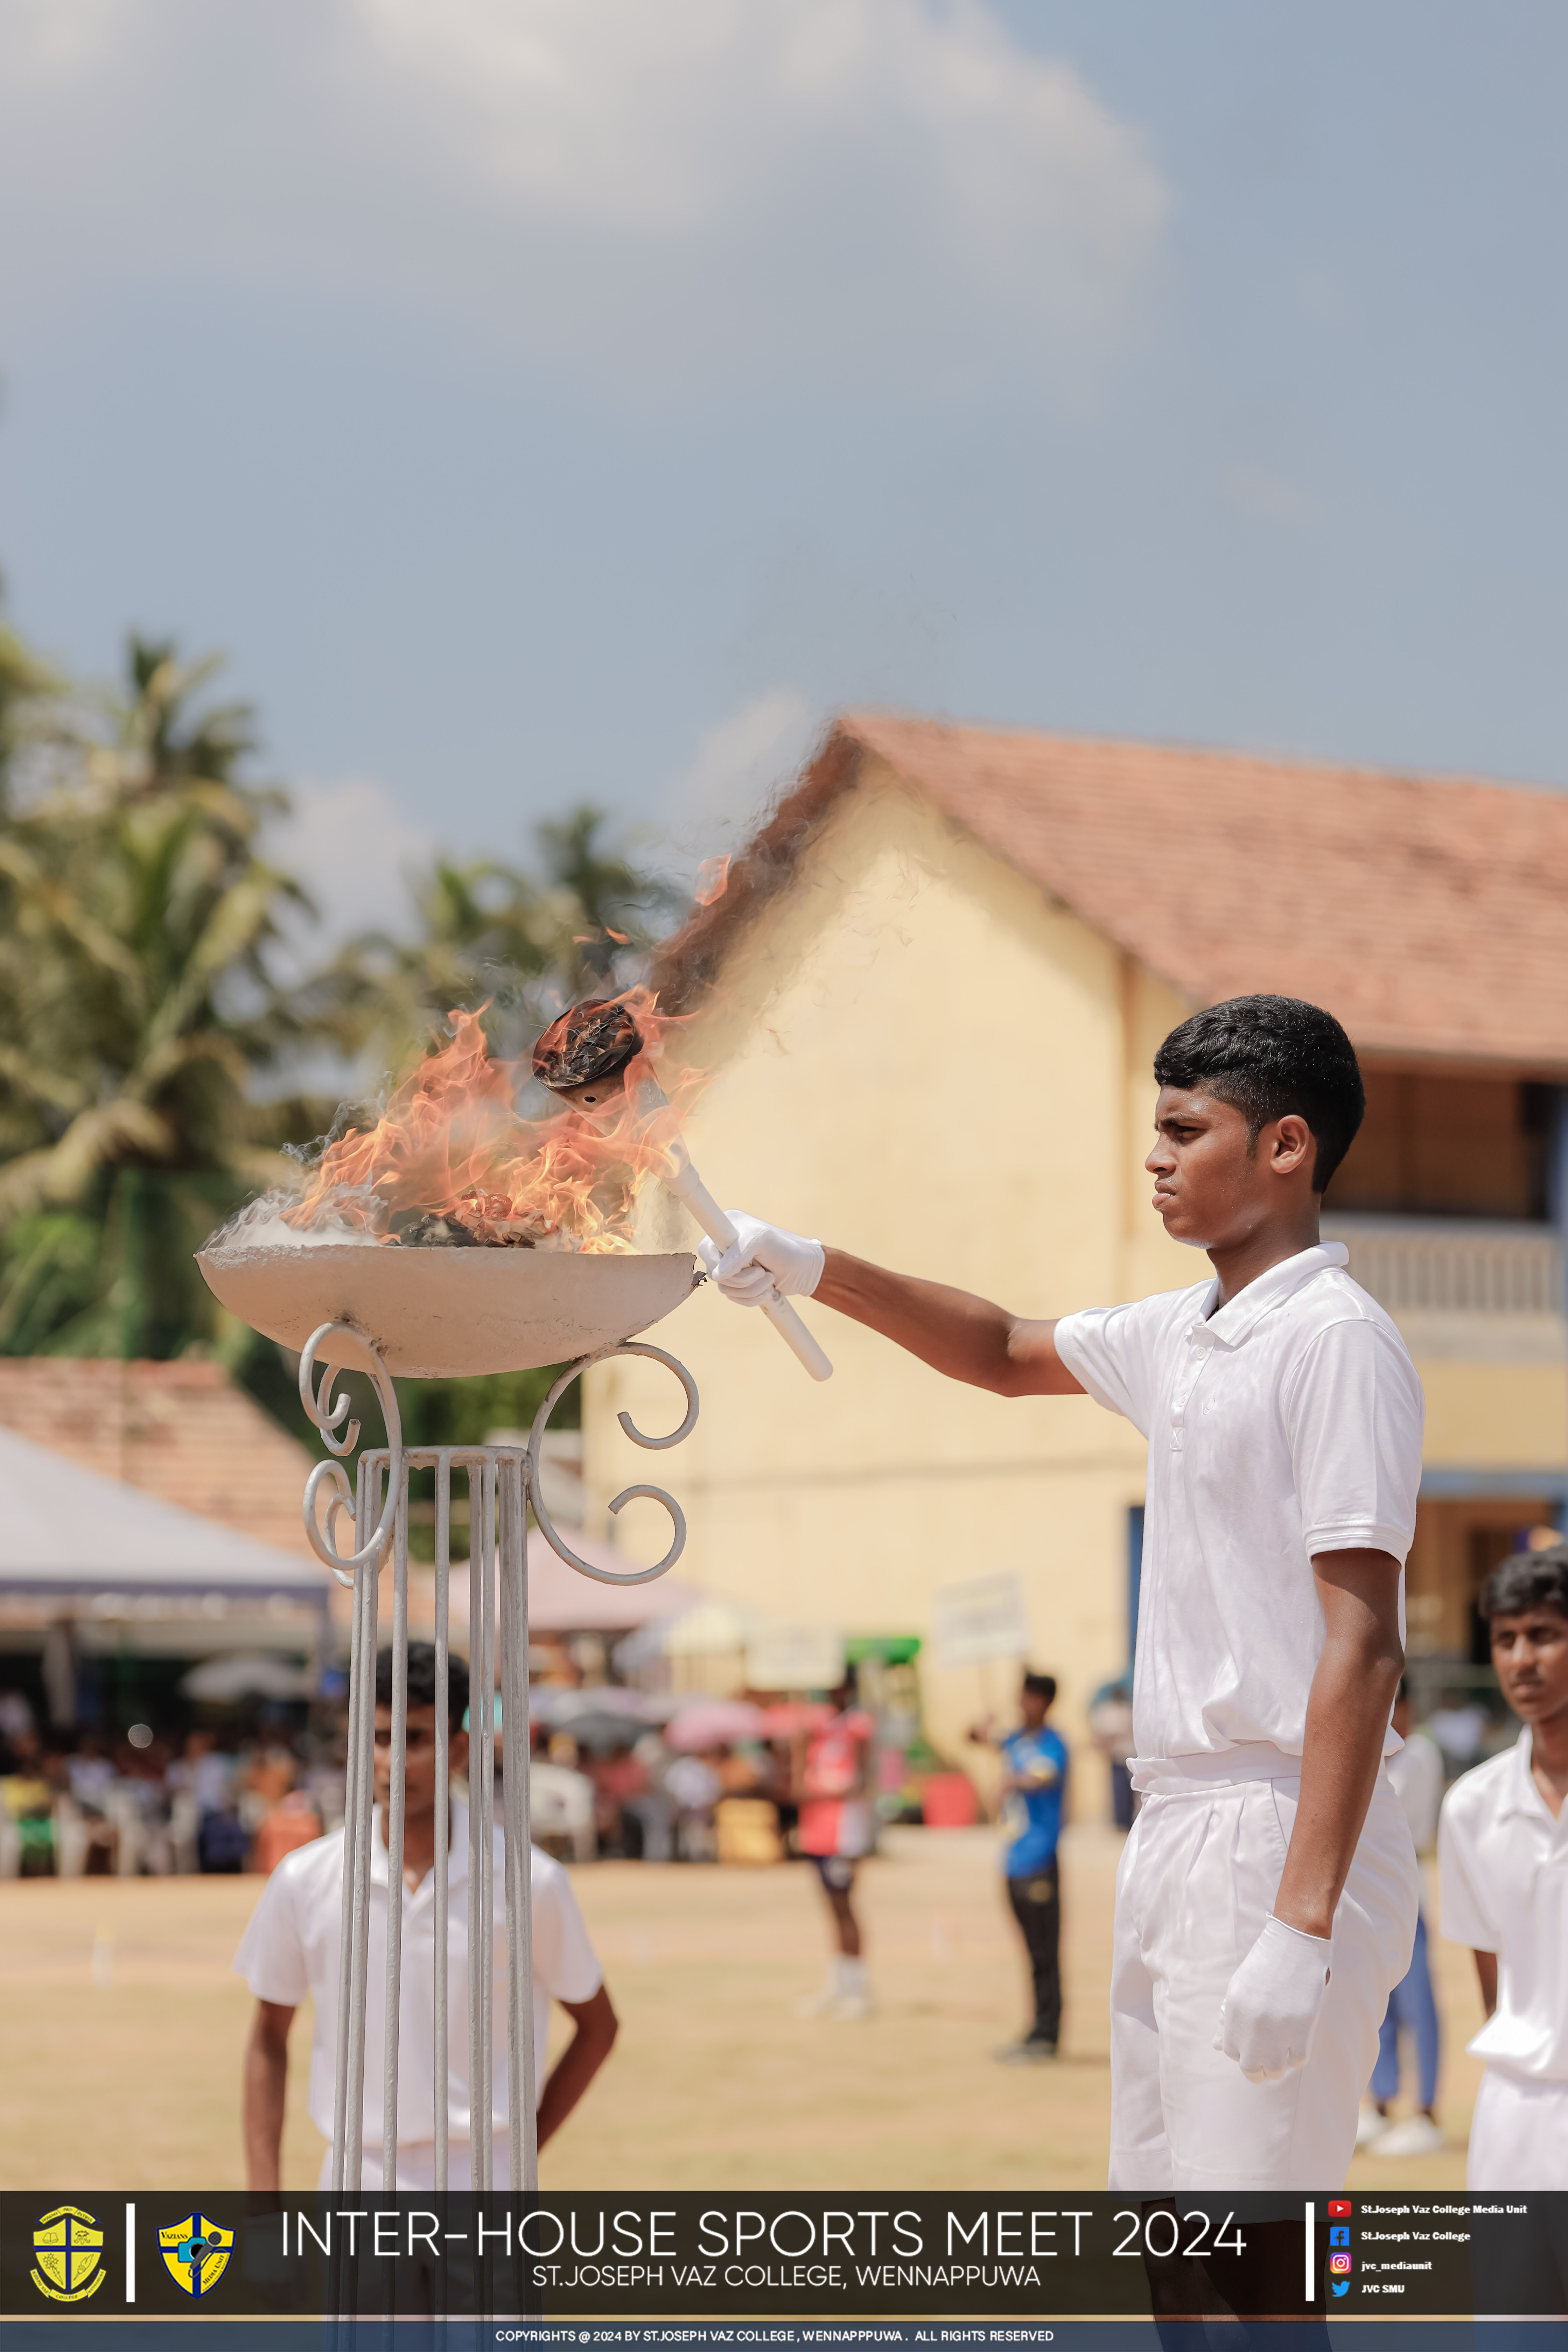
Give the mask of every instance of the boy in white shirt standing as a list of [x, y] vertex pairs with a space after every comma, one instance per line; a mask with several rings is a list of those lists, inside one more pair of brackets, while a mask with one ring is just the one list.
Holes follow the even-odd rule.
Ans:
[[[1358, 2145], [1369, 2143], [1374, 2156], [1390, 2158], [1433, 2153], [1446, 2145], [1435, 2111], [1442, 2035], [1430, 1972], [1425, 1916], [1418, 1912], [1411, 1967], [1405, 1978], [1394, 1987], [1381, 2031], [1378, 2058], [1358, 2126]], [[1405, 1745], [1386, 1764], [1387, 1776], [1405, 1813], [1418, 1858], [1435, 1843], [1445, 1779], [1442, 1754], [1436, 1742], [1414, 1725], [1407, 1685], [1402, 1679], [1393, 1715], [1393, 1727]], [[1400, 2034], [1407, 2029], [1415, 2041], [1418, 2073], [1418, 2106], [1412, 2115], [1391, 2126], [1387, 2112], [1400, 2084]]]
[[737, 1244], [702, 1253], [721, 1290], [739, 1304], [809, 1295], [882, 1333], [945, 1374], [1007, 1397], [1089, 1394], [1148, 1436], [1149, 1480], [1135, 1684], [1133, 1780], [1144, 1798], [1120, 1869], [1112, 1979], [1112, 2189], [1139, 2193], [1215, 2188], [1320, 2189], [1343, 2179], [1390, 1990], [1409, 1968], [1418, 1900], [1411, 1835], [1382, 1768], [1403, 1655], [1402, 1567], [1413, 1534], [1424, 1416], [1420, 1385], [1396, 1327], [1344, 1273], [1344, 1248], [1320, 1241], [1321, 1194], [1360, 1126], [1365, 1098], [1352, 1045], [1333, 1017], [1296, 999], [1241, 998], [1192, 1016], [1155, 1056], [1154, 1206], [1173, 1236], [1207, 1252], [1214, 1275], [1191, 1289], [1049, 1321], [1028, 1320], [960, 1290], [894, 1274], [736, 1213]]
[[1479, 1601], [1504, 1697], [1524, 1726], [1516, 1744], [1456, 1780], [1443, 1803], [1437, 1836], [1443, 1933], [1473, 1948], [1488, 2021], [1468, 2047], [1487, 2063], [1471, 2125], [1467, 2182], [1472, 2192], [1568, 2190], [1568, 1546], [1511, 1555], [1490, 1577]]
[[[233, 1963], [258, 2000], [244, 2070], [242, 2122], [248, 2188], [278, 2189], [289, 2032], [297, 2006], [310, 1994], [315, 2012], [306, 2103], [310, 2119], [330, 2144], [332, 2136], [344, 1840], [342, 1830], [287, 1854], [268, 1879]], [[408, 1644], [397, 2169], [396, 2188], [431, 2189], [435, 2155], [434, 1865], [436, 1837], [436, 1653], [428, 1643]], [[535, 2070], [540, 2147], [566, 2118], [608, 2055], [618, 2024], [565, 1869], [534, 1847], [531, 1866]], [[382, 2072], [389, 1886], [385, 1823], [391, 1776], [392, 1652], [384, 1649], [377, 1659], [374, 1777], [365, 2026], [363, 2188], [382, 2189]], [[468, 1808], [454, 1797], [448, 1828], [448, 2181], [455, 2190], [471, 2187], [468, 2002]], [[493, 2178], [502, 2183], [509, 2176], [505, 1906], [497, 1902], [494, 1937]], [[467, 1769], [468, 1735], [460, 1728], [468, 1702], [468, 1670], [456, 1656], [448, 1663], [449, 1766], [455, 1774]], [[576, 2032], [545, 2081], [544, 2047], [552, 1997], [572, 2019]], [[504, 1885], [504, 1833], [495, 1830], [495, 1885]], [[331, 2185], [330, 2145], [318, 2186]]]

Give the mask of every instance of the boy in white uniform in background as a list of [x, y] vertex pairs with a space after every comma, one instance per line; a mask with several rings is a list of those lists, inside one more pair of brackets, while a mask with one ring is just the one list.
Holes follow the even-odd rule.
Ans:
[[1504, 1696], [1524, 1727], [1515, 1745], [1457, 1780], [1443, 1802], [1438, 1835], [1442, 1933], [1473, 1948], [1488, 2021], [1468, 2047], [1487, 2063], [1471, 2125], [1467, 2180], [1471, 2192], [1568, 2190], [1568, 1546], [1511, 1555], [1490, 1577], [1479, 1600]]
[[[1433, 2153], [1446, 2144], [1435, 2110], [1442, 2035], [1429, 1968], [1427, 1937], [1424, 1911], [1418, 1913], [1411, 1969], [1394, 1989], [1380, 2033], [1378, 2058], [1358, 2126], [1358, 2146], [1368, 2142], [1374, 2156], [1390, 2158]], [[1442, 1754], [1436, 1742], [1414, 1725], [1407, 1686], [1402, 1679], [1393, 1716], [1394, 1729], [1405, 1745], [1386, 1762], [1387, 1776], [1405, 1815], [1417, 1857], [1426, 1854], [1436, 1841], [1445, 1776]], [[1415, 2041], [1418, 2073], [1417, 2111], [1391, 2126], [1387, 2111], [1400, 2086], [1400, 2032], [1407, 2030]]]
[[[234, 1961], [258, 2002], [244, 2066], [243, 2127], [248, 2188], [279, 2189], [289, 2029], [298, 2005], [310, 1994], [315, 2011], [306, 2105], [311, 2121], [328, 2142], [318, 2186], [331, 2186], [345, 1832], [341, 1830], [286, 1855], [268, 1881]], [[435, 2153], [434, 1920], [436, 1662], [432, 1644], [410, 1643], [408, 1666], [396, 2188], [431, 2189]], [[541, 2147], [565, 2119], [608, 2055], [618, 2024], [564, 1868], [534, 1847], [531, 1864], [535, 2073]], [[363, 2187], [382, 2189], [384, 2038], [389, 1881], [385, 1824], [391, 1781], [392, 1653], [378, 1657], [363, 2136]], [[455, 2190], [471, 2187], [468, 1985], [468, 1808], [451, 1800], [448, 1854], [448, 2182]], [[503, 1833], [494, 1832], [493, 2179], [503, 2187], [510, 2178]], [[460, 1727], [469, 1700], [468, 1670], [455, 1656], [448, 1668], [449, 1764], [454, 1775], [466, 1771], [468, 1742]], [[574, 2036], [545, 2081], [545, 2044], [552, 1997], [574, 2021]]]
[[[1215, 1273], [1191, 1289], [1052, 1321], [1029, 1321], [967, 1293], [889, 1272], [736, 1213], [737, 1244], [702, 1254], [720, 1287], [739, 1304], [809, 1295], [886, 1335], [944, 1373], [1006, 1397], [1087, 1394], [1131, 1420], [1149, 1439], [1149, 1483], [1135, 1679], [1133, 1780], [1144, 1799], [1120, 1870], [1112, 1979], [1112, 2189], [1135, 2193], [1218, 2188], [1323, 2189], [1343, 2179], [1389, 1995], [1410, 1964], [1418, 1878], [1409, 1832], [1381, 1766], [1403, 1657], [1402, 1567], [1414, 1530], [1424, 1416], [1420, 1385], [1395, 1325], [1343, 1272], [1346, 1251], [1319, 1239], [1321, 1193], [1360, 1125], [1365, 1097], [1351, 1042], [1330, 1014], [1292, 999], [1254, 996], [1200, 1012], [1171, 1034], [1155, 1058], [1154, 1205], [1173, 1236], [1206, 1251]], [[1075, 1108], [1069, 1097], [1053, 1107], [1068, 1150]]]

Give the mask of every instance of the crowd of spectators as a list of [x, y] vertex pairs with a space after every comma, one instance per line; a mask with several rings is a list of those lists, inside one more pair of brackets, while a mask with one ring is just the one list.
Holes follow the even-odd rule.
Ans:
[[547, 1836], [557, 1821], [579, 1857], [592, 1853], [651, 1863], [777, 1862], [790, 1851], [798, 1812], [799, 1741], [814, 1712], [811, 1708], [702, 1698], [682, 1702], [604, 1686], [535, 1691], [531, 1727], [532, 1798], [536, 1833]]
[[[274, 1720], [242, 1730], [201, 1727], [177, 1732], [142, 1722], [114, 1731], [41, 1726], [24, 1694], [0, 1690], [0, 1876], [269, 1872], [284, 1852], [342, 1824], [345, 1756], [342, 1705], [274, 1711]], [[530, 1709], [531, 1790], [535, 1839], [566, 1859], [635, 1858], [653, 1864], [781, 1862], [794, 1851], [805, 1741], [826, 1706], [689, 1696], [658, 1698], [618, 1686], [535, 1686]], [[921, 1817], [903, 1784], [902, 1754], [891, 1755], [879, 1810], [885, 1819]], [[504, 1776], [507, 1732], [498, 1705], [497, 1762]]]
[[110, 1733], [93, 1727], [65, 1729], [39, 1725], [25, 1695], [0, 1690], [0, 1877], [161, 1874], [270, 1869], [284, 1852], [342, 1823], [344, 1779], [340, 1729], [280, 1722], [245, 1735], [196, 1727], [177, 1737], [141, 1722]]

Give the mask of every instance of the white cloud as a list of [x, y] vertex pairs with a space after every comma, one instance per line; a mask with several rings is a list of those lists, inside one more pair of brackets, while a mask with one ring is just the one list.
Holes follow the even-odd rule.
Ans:
[[1160, 247], [1168, 196], [1143, 142], [1061, 61], [1026, 53], [981, 0], [273, 0], [265, 8], [213, 10], [208, 0], [16, 0], [0, 15], [0, 200], [12, 211], [8, 273], [36, 295], [75, 279], [197, 272], [377, 296], [499, 333], [535, 356], [602, 372], [622, 386], [792, 365], [820, 380], [893, 363], [937, 384], [1012, 360], [1077, 377], [1119, 345]]
[[668, 802], [671, 839], [682, 870], [707, 856], [741, 850], [777, 787], [794, 777], [820, 730], [820, 715], [796, 688], [783, 685], [756, 695], [702, 733], [691, 763], [673, 786]]
[[406, 877], [431, 856], [435, 843], [429, 831], [409, 818], [383, 784], [369, 777], [349, 777], [327, 783], [292, 783], [290, 812], [268, 828], [265, 854], [305, 887], [320, 911], [320, 924], [301, 928], [300, 949], [318, 961], [350, 937], [371, 929], [406, 930], [410, 919]]

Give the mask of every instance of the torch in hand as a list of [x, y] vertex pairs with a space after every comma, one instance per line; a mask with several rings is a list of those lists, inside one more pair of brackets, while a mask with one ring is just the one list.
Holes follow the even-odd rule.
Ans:
[[[644, 1039], [625, 1003], [585, 1003], [572, 1008], [543, 1032], [533, 1051], [533, 1069], [543, 1087], [587, 1117], [600, 1118], [616, 1115], [625, 1103], [632, 1065], [643, 1052]], [[653, 1128], [665, 1156], [661, 1180], [713, 1243], [724, 1251], [739, 1239], [732, 1223], [703, 1183], [693, 1163], [666, 1095], [646, 1067], [637, 1073], [633, 1109]], [[815, 1380], [831, 1378], [834, 1366], [789, 1300], [775, 1294], [763, 1302], [763, 1311]]]

